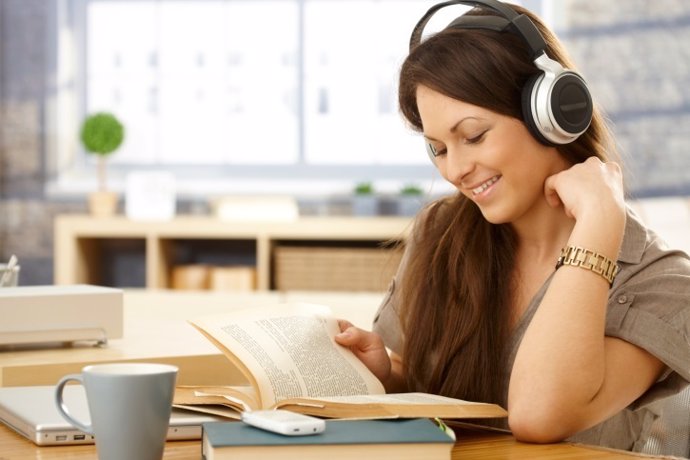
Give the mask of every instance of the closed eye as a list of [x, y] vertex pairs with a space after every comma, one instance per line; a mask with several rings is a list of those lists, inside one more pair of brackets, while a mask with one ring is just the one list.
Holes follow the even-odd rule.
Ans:
[[[426, 147], [427, 151], [430, 156], [435, 158], [446, 154], [448, 150], [444, 147], [440, 147], [438, 148], [430, 142], [426, 142]], [[471, 145], [480, 143], [484, 138], [488, 130], [485, 130], [478, 135], [471, 138], [467, 138], [462, 141], [466, 145]]]
[[485, 135], [488, 131], [489, 130], [487, 130], [474, 137], [470, 138], [466, 138], [463, 142], [465, 144], [475, 144], [479, 143], [484, 139]]

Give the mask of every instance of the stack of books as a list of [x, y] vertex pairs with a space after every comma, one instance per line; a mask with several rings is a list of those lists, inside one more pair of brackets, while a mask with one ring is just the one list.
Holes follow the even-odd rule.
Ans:
[[406, 419], [404, 420], [372, 420], [328, 421], [325, 432], [319, 434], [304, 436], [287, 436], [258, 429], [241, 422], [212, 422], [203, 424], [202, 443], [202, 459], [207, 460], [273, 460], [279, 458], [283, 460], [359, 460], [363, 459], [430, 460], [450, 459], [454, 439], [430, 419]]

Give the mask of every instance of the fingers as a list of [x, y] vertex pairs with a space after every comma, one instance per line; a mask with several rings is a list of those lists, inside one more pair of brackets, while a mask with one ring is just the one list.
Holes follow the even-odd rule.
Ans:
[[351, 322], [350, 322], [346, 320], [342, 319], [338, 319], [338, 324], [341, 332], [343, 332], [347, 329], [354, 326], [353, 325]]
[[377, 334], [357, 328], [346, 321], [342, 322], [350, 325], [342, 331], [343, 324], [341, 324], [341, 328], [342, 332], [336, 335], [335, 338], [336, 342], [344, 346], [364, 351], [384, 347], [381, 339]]
[[346, 320], [339, 319], [338, 323], [341, 332], [335, 336], [335, 341], [341, 345], [350, 347], [357, 344], [360, 339], [360, 335], [357, 328], [353, 324]]
[[616, 199], [623, 196], [620, 166], [614, 162], [604, 162], [593, 155], [581, 163], [574, 164], [569, 168], [547, 177], [544, 183], [544, 196], [547, 203], [550, 207], [557, 208], [562, 207], [566, 215], [571, 218], [576, 218], [593, 209], [592, 204], [610, 203], [610, 198]]
[[341, 328], [341, 332], [335, 336], [336, 342], [342, 345], [347, 346], [352, 346], [356, 345], [363, 340], [363, 331], [360, 330], [347, 321], [338, 321]]
[[391, 361], [382, 339], [378, 334], [357, 328], [347, 321], [343, 320], [339, 320], [339, 326], [342, 332], [335, 335], [334, 340], [340, 345], [346, 347], [352, 351], [355, 355], [381, 382], [385, 382], [390, 377], [391, 369]]
[[555, 187], [556, 175], [552, 175], [547, 178], [545, 182], [544, 191], [545, 197], [548, 205], [554, 208], [559, 207], [562, 203], [558, 194]]

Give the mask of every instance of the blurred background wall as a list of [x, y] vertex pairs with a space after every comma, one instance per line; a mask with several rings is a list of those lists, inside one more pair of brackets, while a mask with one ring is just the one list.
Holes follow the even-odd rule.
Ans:
[[[690, 2], [679, 0], [628, 0], [624, 2], [605, 0], [545, 0], [537, 3], [551, 9], [554, 28], [565, 43], [611, 121], [626, 163], [628, 185], [633, 197], [676, 195], [690, 196], [690, 44]], [[57, 213], [86, 213], [85, 197], [57, 197], [47, 194], [45, 185], [51, 173], [50, 160], [47, 156], [46, 139], [51, 133], [45, 118], [49, 77], [50, 45], [54, 38], [55, 5], [49, 0], [0, 0], [0, 259], [7, 260], [13, 252], [20, 257], [22, 268], [21, 285], [50, 284], [53, 278], [52, 259], [53, 218]], [[300, 197], [301, 213], [347, 213], [348, 209], [340, 197]], [[206, 211], [206, 197], [185, 197], [178, 204], [178, 213]]]

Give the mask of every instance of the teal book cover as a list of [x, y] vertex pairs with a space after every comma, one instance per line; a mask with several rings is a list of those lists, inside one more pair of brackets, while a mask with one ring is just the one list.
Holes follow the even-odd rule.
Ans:
[[203, 433], [209, 444], [215, 448], [230, 446], [278, 446], [319, 445], [386, 444], [454, 444], [454, 441], [429, 419], [397, 419], [395, 420], [355, 420], [345, 421], [329, 420], [323, 433], [305, 436], [286, 436], [258, 429], [241, 422], [211, 422], [203, 424]]

